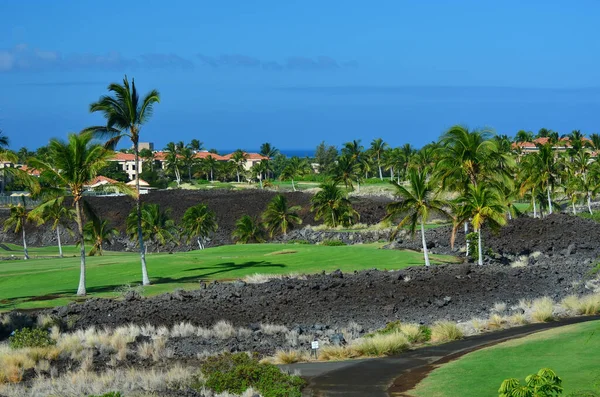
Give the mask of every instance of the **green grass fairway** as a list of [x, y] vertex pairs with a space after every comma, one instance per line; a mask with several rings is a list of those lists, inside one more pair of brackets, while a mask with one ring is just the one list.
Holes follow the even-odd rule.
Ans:
[[525, 377], [545, 367], [551, 368], [562, 378], [565, 396], [572, 392], [579, 390], [592, 389], [600, 374], [600, 360], [597, 353], [600, 349], [600, 320], [553, 329], [504, 343], [468, 354], [453, 362], [444, 365], [434, 371], [409, 394], [416, 397], [467, 397], [498, 396], [497, 390], [504, 379], [514, 377], [523, 382]]
[[[341, 269], [346, 272], [377, 267], [381, 269], [398, 269], [423, 264], [423, 255], [417, 252], [379, 249], [382, 244], [375, 244], [331, 247], [325, 246], [293, 244], [252, 244], [223, 246], [199, 251], [171, 254], [148, 254], [147, 259], [149, 271], [153, 285], [144, 289], [144, 295], [152, 295], [180, 288], [197, 288], [199, 280], [235, 279], [256, 273], [266, 274], [311, 273]], [[0, 262], [0, 311], [30, 308], [49, 307], [64, 304], [74, 299], [79, 277], [79, 257], [73, 256], [77, 249], [71, 246], [65, 249], [71, 256], [61, 259], [37, 259]], [[106, 252], [104, 257], [87, 257], [87, 287], [89, 296], [117, 297], [115, 290], [125, 285], [138, 285], [141, 279], [139, 254]], [[455, 257], [433, 255], [432, 260], [436, 263], [457, 261]], [[42, 256], [57, 252], [55, 247], [37, 249]]]

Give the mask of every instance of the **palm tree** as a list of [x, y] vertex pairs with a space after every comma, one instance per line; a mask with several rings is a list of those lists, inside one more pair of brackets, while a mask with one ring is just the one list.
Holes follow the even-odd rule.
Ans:
[[350, 201], [346, 198], [341, 190], [337, 186], [335, 182], [325, 183], [320, 185], [320, 191], [315, 194], [311, 200], [311, 212], [315, 212], [315, 220], [323, 219], [324, 223], [331, 227], [336, 227], [339, 225], [347, 226], [353, 224], [359, 216], [357, 212], [353, 209]]
[[515, 137], [515, 142], [531, 142], [534, 140], [534, 136], [533, 132], [529, 131], [519, 130], [521, 131], [518, 131]]
[[339, 183], [343, 183], [347, 189], [354, 190], [353, 182], [356, 181], [358, 185], [362, 175], [362, 173], [360, 165], [351, 155], [345, 154], [338, 158], [338, 161], [332, 171], [332, 178], [334, 182]]
[[559, 165], [556, 160], [556, 157], [551, 144], [547, 143], [543, 145], [538, 145], [538, 151], [530, 154], [521, 162], [529, 174], [525, 179], [521, 187], [522, 192], [539, 186], [541, 190], [545, 188], [547, 194], [548, 208], [549, 214], [553, 214], [553, 204], [551, 199], [552, 187], [556, 184], [559, 172]]
[[9, 216], [4, 222], [4, 230], [5, 232], [12, 229], [15, 234], [21, 232], [24, 252], [24, 258], [25, 260], [29, 259], [28, 249], [26, 239], [26, 233], [25, 226], [28, 222], [32, 220], [30, 214], [27, 210], [25, 204], [25, 196], [21, 196], [22, 202], [17, 205], [10, 205], [10, 211]]
[[277, 230], [280, 230], [284, 236], [287, 235], [287, 231], [293, 229], [295, 224], [301, 224], [302, 220], [297, 213], [301, 210], [301, 206], [295, 206], [289, 207], [285, 196], [279, 194], [274, 197], [268, 205], [266, 210], [262, 215], [263, 221], [266, 229], [272, 238]]
[[382, 165], [381, 160], [389, 145], [380, 138], [372, 140], [370, 150], [376, 162], [378, 168], [380, 180], [383, 180]]
[[9, 146], [9, 138], [5, 135], [1, 129], [0, 130], [0, 148], [5, 148]]
[[236, 240], [236, 244], [259, 243], [265, 242], [265, 233], [260, 224], [257, 220], [252, 218], [248, 215], [243, 215], [237, 222], [236, 220], [235, 228], [232, 234], [233, 238]]
[[104, 243], [111, 244], [111, 238], [118, 236], [119, 234], [118, 230], [110, 226], [108, 220], [103, 220], [96, 218], [87, 222], [83, 229], [84, 241], [92, 246], [88, 255], [93, 256], [97, 254], [102, 257], [103, 253], [103, 249], [102, 247]]
[[149, 285], [150, 281], [148, 275], [145, 257], [145, 253], [141, 223], [141, 209], [139, 181], [139, 145], [140, 131], [143, 124], [148, 121], [152, 114], [154, 105], [160, 101], [159, 91], [153, 90], [145, 95], [141, 101], [133, 78], [130, 85], [126, 75], [123, 80], [123, 85], [113, 83], [108, 86], [108, 90], [115, 96], [106, 95], [101, 97], [99, 101], [90, 105], [90, 112], [101, 112], [108, 122], [105, 126], [94, 126], [87, 129], [93, 131], [96, 135], [109, 138], [107, 145], [114, 148], [122, 137], [128, 137], [133, 144], [135, 157], [136, 200], [137, 222], [137, 228], [141, 260], [143, 285]]
[[218, 161], [212, 156], [210, 155], [203, 159], [202, 164], [203, 168], [207, 171], [207, 176], [210, 175], [210, 180], [214, 182], [214, 171], [218, 164]]
[[459, 198], [458, 202], [462, 205], [457, 218], [460, 220], [471, 219], [474, 229], [478, 234], [478, 264], [482, 266], [483, 262], [481, 232], [481, 228], [486, 222], [493, 228], [507, 224], [504, 215], [508, 209], [503, 205], [500, 193], [493, 188], [480, 185], [476, 186], [470, 185], [466, 195]]
[[58, 197], [49, 205], [41, 204], [39, 208], [40, 215], [38, 218], [38, 225], [48, 222], [51, 222], [51, 229], [56, 232], [59, 253], [59, 257], [63, 259], [63, 253], [60, 234], [60, 227], [62, 226], [71, 233], [72, 233], [67, 223], [75, 219], [75, 211], [64, 206], [64, 197]]
[[392, 239], [403, 226], [408, 225], [413, 238], [418, 224], [420, 225], [425, 265], [430, 266], [429, 258], [425, 236], [425, 224], [428, 220], [431, 213], [436, 213], [446, 217], [450, 217], [446, 209], [450, 207], [450, 203], [439, 198], [436, 191], [438, 185], [436, 181], [428, 178], [426, 173], [415, 170], [410, 170], [408, 174], [408, 189], [395, 182], [392, 182], [396, 189], [396, 194], [401, 200], [387, 205], [387, 219], [402, 217], [395, 231], [392, 235]]
[[266, 142], [261, 145], [259, 153], [263, 156], [273, 159], [277, 154], [279, 154], [279, 149], [278, 149], [270, 144], [270, 143]]
[[251, 169], [253, 176], [259, 180], [259, 184], [261, 189], [263, 189], [263, 174], [267, 173], [269, 169], [269, 161], [264, 159], [259, 162], [254, 164]]
[[204, 249], [205, 245], [205, 241], [212, 233], [216, 232], [218, 227], [214, 211], [209, 210], [207, 206], [203, 204], [198, 204], [187, 209], [182, 219], [182, 226], [184, 235], [187, 236], [188, 242], [194, 237], [196, 238], [199, 248], [200, 249]]
[[244, 172], [244, 165], [246, 161], [247, 155], [245, 152], [240, 149], [239, 149], [235, 151], [231, 157], [231, 160], [234, 162], [236, 171], [237, 178], [237, 182], [240, 183], [240, 172]]
[[172, 172], [175, 177], [176, 182], [179, 188], [181, 181], [181, 175], [179, 169], [181, 163], [181, 159], [179, 153], [179, 149], [177, 145], [173, 142], [169, 142], [164, 149], [166, 153], [165, 160], [166, 166], [166, 170]]
[[283, 180], [291, 179], [293, 191], [296, 191], [296, 187], [294, 181], [295, 178], [301, 177], [311, 172], [312, 169], [307, 159], [301, 159], [297, 156], [293, 156], [287, 163], [281, 174], [280, 178]]
[[189, 145], [187, 146], [195, 152], [198, 152], [204, 149], [204, 143], [200, 141], [197, 139], [192, 139]]
[[[164, 245], [168, 242], [172, 241], [176, 232], [175, 222], [170, 216], [171, 209], [161, 210], [159, 204], [144, 203], [141, 209], [143, 238], [157, 245], [157, 251], [160, 252], [160, 246]], [[134, 209], [128, 216], [126, 222], [126, 230], [131, 238], [135, 238], [137, 231], [137, 211]]]
[[192, 149], [188, 147], [185, 147], [180, 150], [181, 158], [181, 162], [183, 166], [187, 168], [188, 172], [188, 180], [191, 181], [192, 179], [192, 168], [197, 162], [197, 158], [195, 157], [195, 153]]
[[[40, 178], [63, 193], [66, 189], [73, 197], [78, 233], [78, 240], [80, 244], [80, 277], [77, 295], [86, 295], [86, 276], [85, 245], [83, 231], [82, 209], [80, 204], [85, 186], [97, 176], [99, 170], [106, 165], [107, 161], [113, 156], [112, 152], [106, 150], [102, 146], [92, 143], [93, 136], [89, 133], [69, 134], [67, 143], [56, 139], [51, 140], [49, 145], [48, 162], [32, 159], [31, 166], [41, 171]], [[49, 200], [46, 205], [54, 205], [53, 200]]]

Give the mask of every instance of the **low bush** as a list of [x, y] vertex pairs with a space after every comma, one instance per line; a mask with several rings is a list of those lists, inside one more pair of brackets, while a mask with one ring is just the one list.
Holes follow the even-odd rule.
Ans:
[[35, 329], [26, 328], [22, 328], [22, 329], [14, 331], [13, 335], [9, 339], [9, 346], [14, 349], [24, 348], [31, 347], [47, 347], [55, 344], [55, 342], [50, 336], [49, 331], [37, 328]]
[[363, 337], [367, 338], [370, 338], [379, 335], [383, 335], [400, 332], [402, 327], [401, 322], [398, 320], [385, 324], [387, 325], [383, 328], [367, 334]]
[[554, 305], [553, 300], [547, 297], [543, 297], [534, 300], [532, 304], [531, 313], [532, 319], [536, 322], [548, 322], [554, 320]]
[[275, 364], [291, 364], [307, 360], [306, 359], [306, 355], [304, 352], [297, 350], [278, 350], [275, 354]]
[[460, 328], [454, 323], [450, 321], [439, 321], [435, 322], [431, 328], [431, 338], [432, 342], [440, 343], [453, 341], [456, 340], [461, 339], [464, 335]]
[[349, 347], [343, 346], [330, 345], [326, 345], [319, 349], [318, 355], [319, 360], [329, 361], [344, 360], [354, 358], [358, 356], [358, 353], [353, 349]]
[[343, 246], [347, 245], [343, 242], [338, 240], [325, 240], [321, 242], [321, 245], [326, 246]]
[[251, 356], [245, 353], [224, 353], [218, 356], [208, 358], [201, 367], [202, 373], [206, 379], [204, 386], [213, 390], [218, 393], [226, 392], [240, 394], [249, 388], [253, 388], [259, 391], [263, 397], [300, 397], [304, 381], [299, 377], [286, 374], [274, 365], [259, 362], [257, 356]]
[[431, 339], [431, 329], [427, 326], [415, 324], [403, 324], [400, 328], [401, 332], [406, 336], [411, 343], [415, 344], [427, 342]]

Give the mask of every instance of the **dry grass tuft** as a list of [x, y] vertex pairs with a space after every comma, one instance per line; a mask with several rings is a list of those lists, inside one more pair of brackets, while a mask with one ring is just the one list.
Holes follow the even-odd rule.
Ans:
[[431, 341], [435, 343], [440, 343], [452, 341], [460, 339], [464, 336], [462, 330], [458, 327], [456, 323], [449, 321], [437, 321], [432, 325], [431, 329], [432, 333], [431, 337]]
[[174, 338], [180, 338], [187, 337], [195, 335], [197, 330], [195, 326], [189, 323], [185, 322], [182, 322], [178, 324], [173, 326], [171, 332], [170, 331], [170, 336]]
[[548, 297], [536, 298], [532, 303], [531, 310], [531, 317], [534, 322], [548, 322], [554, 320], [554, 302]]
[[529, 257], [526, 255], [521, 255], [523, 256], [519, 256], [518, 259], [511, 263], [510, 266], [513, 268], [518, 268], [525, 267], [528, 265], [529, 261]]
[[392, 332], [394, 333], [382, 334], [378, 334], [368, 338], [362, 338], [355, 341], [350, 347], [360, 356], [385, 356], [399, 353], [405, 351], [410, 347], [410, 343], [407, 337], [402, 332]]
[[357, 357], [359, 355], [357, 351], [350, 347], [330, 345], [326, 345], [319, 349], [318, 358], [325, 361], [336, 361], [349, 359]]
[[492, 314], [489, 318], [487, 323], [487, 327], [492, 330], [502, 329], [507, 323], [507, 322], [506, 318], [498, 314]]
[[527, 319], [525, 315], [520, 313], [516, 313], [512, 315], [508, 317], [507, 316], [507, 321], [510, 326], [518, 326], [527, 324]]
[[299, 350], [295, 350], [289, 349], [291, 350], [279, 350], [275, 353], [274, 358], [274, 364], [291, 364], [308, 360], [305, 352]]
[[216, 337], [220, 339], [227, 339], [236, 336], [236, 331], [231, 323], [227, 321], [221, 320], [215, 324], [212, 328], [213, 334]]
[[491, 311], [494, 313], [500, 314], [504, 313], [507, 309], [507, 307], [506, 303], [502, 302], [495, 302], [493, 306]]

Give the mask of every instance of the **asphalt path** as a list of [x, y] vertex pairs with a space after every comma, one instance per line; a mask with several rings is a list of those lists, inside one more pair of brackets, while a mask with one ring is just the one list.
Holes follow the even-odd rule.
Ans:
[[405, 397], [411, 396], [405, 392], [409, 391], [436, 366], [452, 360], [470, 352], [499, 343], [549, 329], [588, 321], [599, 320], [600, 316], [587, 316], [564, 319], [548, 323], [533, 324], [469, 337], [461, 340], [439, 345], [425, 347], [413, 350], [391, 357], [331, 362], [301, 363], [282, 366], [283, 369], [298, 373], [308, 380], [309, 384], [304, 391], [303, 396], [312, 397], [342, 396]]

